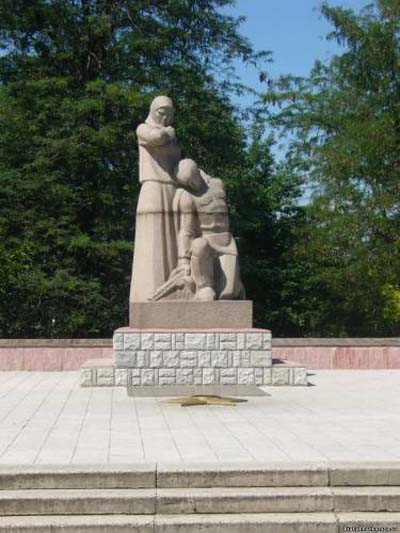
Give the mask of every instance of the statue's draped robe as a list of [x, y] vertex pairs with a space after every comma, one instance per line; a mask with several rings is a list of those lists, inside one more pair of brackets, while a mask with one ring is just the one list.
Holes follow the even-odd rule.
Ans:
[[155, 142], [152, 136], [153, 129], [161, 127], [148, 118], [145, 123], [140, 125], [137, 130], [139, 146], [139, 180], [142, 185], [139, 197], [136, 216], [133, 269], [131, 283], [130, 302], [141, 302], [149, 300], [155, 292], [168, 278], [177, 263], [177, 246], [173, 215], [173, 201], [176, 190], [175, 171], [180, 158], [180, 151], [175, 139], [162, 144]]

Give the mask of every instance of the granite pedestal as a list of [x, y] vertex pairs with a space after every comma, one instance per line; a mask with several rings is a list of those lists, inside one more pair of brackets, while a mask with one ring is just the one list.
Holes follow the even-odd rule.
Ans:
[[175, 330], [177, 327], [198, 330], [214, 328], [252, 328], [253, 320], [253, 310], [252, 301], [244, 300], [220, 300], [206, 302], [188, 301], [130, 302], [130, 327], [139, 329], [158, 328]]

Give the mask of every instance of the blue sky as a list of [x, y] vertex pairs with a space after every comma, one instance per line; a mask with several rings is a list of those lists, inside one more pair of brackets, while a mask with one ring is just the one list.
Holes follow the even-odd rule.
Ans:
[[[334, 53], [338, 51], [337, 45], [332, 41], [327, 41], [326, 36], [332, 28], [322, 17], [318, 9], [321, 4], [321, 0], [237, 0], [236, 6], [225, 10], [230, 14], [237, 16], [245, 16], [246, 20], [241, 26], [241, 33], [248, 37], [256, 49], [272, 50], [274, 62], [267, 70], [272, 77], [276, 77], [282, 74], [307, 75], [316, 59], [327, 59]], [[265, 89], [259, 85], [257, 74], [253, 69], [238, 65], [238, 74], [245, 83], [255, 88]], [[371, 2], [368, 0], [331, 0], [329, 3], [358, 11]]]
[[[235, 17], [242, 16], [246, 17], [246, 21], [241, 24], [241, 33], [250, 39], [255, 50], [270, 50], [273, 54], [273, 61], [265, 70], [272, 79], [284, 74], [306, 76], [317, 59], [328, 60], [333, 55], [341, 51], [335, 41], [326, 39], [327, 34], [334, 28], [322, 17], [319, 8], [323, 0], [236, 0], [236, 5], [224, 10]], [[263, 93], [266, 89], [266, 85], [259, 82], [258, 73], [252, 68], [237, 63], [237, 73], [243, 83]], [[329, 4], [353, 9], [358, 12], [373, 0], [329, 0]], [[283, 139], [271, 149], [278, 160], [285, 156], [286, 144]], [[255, 100], [249, 94], [241, 97], [234, 97], [232, 102], [248, 106]], [[307, 202], [309, 191], [305, 190], [301, 203]]]

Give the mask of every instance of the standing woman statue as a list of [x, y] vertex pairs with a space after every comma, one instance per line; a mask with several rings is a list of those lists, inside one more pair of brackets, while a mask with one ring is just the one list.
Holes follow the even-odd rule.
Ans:
[[139, 197], [136, 215], [135, 238], [133, 268], [131, 281], [130, 302], [141, 302], [148, 301], [159, 287], [166, 281], [177, 263], [177, 246], [172, 207], [177, 185], [174, 176], [180, 157], [180, 151], [172, 125], [174, 116], [174, 108], [170, 98], [163, 96], [159, 96], [152, 101], [149, 114], [145, 122], [137, 127], [137, 133], [139, 148], [139, 180], [142, 185]]

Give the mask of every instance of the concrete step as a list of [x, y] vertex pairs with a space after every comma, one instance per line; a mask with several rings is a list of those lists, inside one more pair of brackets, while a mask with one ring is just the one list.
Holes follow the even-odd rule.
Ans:
[[262, 487], [254, 488], [247, 487], [243, 488], [218, 488], [188, 489], [157, 489], [157, 512], [161, 514], [192, 514], [197, 513], [201, 514], [256, 513], [280, 513], [319, 512], [333, 511], [333, 496], [331, 490], [326, 487], [296, 487], [292, 488], [288, 487], [281, 488], [275, 487]]
[[231, 464], [204, 464], [177, 466], [147, 464], [75, 466], [0, 466], [0, 489], [32, 489], [39, 488], [48, 489], [57, 488], [61, 489], [142, 488], [172, 488], [239, 487], [276, 487], [377, 486], [400, 486], [400, 462], [346, 463], [305, 463], [293, 463]]
[[273, 533], [343, 533], [351, 528], [361, 528], [365, 531], [394, 531], [400, 527], [400, 513], [357, 513], [345, 514], [323, 513], [307, 514], [273, 514], [195, 515], [167, 516], [163, 515], [151, 516], [102, 515], [80, 516], [16, 516], [0, 517], [0, 533], [53, 533], [57, 532], [78, 533], [108, 533], [114, 531], [121, 533]]
[[368, 461], [366, 462], [336, 462], [328, 463], [329, 483], [332, 486], [400, 486], [400, 461]]
[[154, 533], [154, 516], [107, 515], [72, 516], [53, 515], [51, 516], [14, 516], [0, 517], [0, 533], [52, 533], [57, 532], [80, 533], [108, 533], [112, 532], [123, 533]]
[[192, 488], [209, 487], [267, 487], [304, 486], [400, 486], [400, 461], [392, 462], [377, 462], [359, 462], [309, 463], [305, 462], [291, 463], [232, 464], [204, 464], [178, 466], [158, 465], [157, 470], [157, 487], [162, 488], [194, 487]]
[[207, 514], [216, 513], [220, 514], [231, 513], [278, 513], [348, 512], [372, 512], [385, 511], [400, 512], [400, 487], [260, 487], [256, 488], [247, 487], [243, 488], [163, 489], [157, 489], [157, 512], [161, 514]]
[[327, 465], [323, 463], [289, 463], [239, 464], [204, 464], [177, 466], [157, 465], [157, 488], [178, 488], [233, 487], [276, 487], [315, 486], [320, 487], [329, 485], [329, 477]]
[[341, 533], [351, 530], [391, 531], [400, 530], [400, 463], [390, 463], [279, 464], [237, 465], [200, 465], [170, 466], [165, 465], [69, 466], [0, 467], [0, 533], [52, 533], [60, 531], [74, 533], [116, 532], [151, 533]]
[[359, 486], [357, 487], [331, 487], [333, 495], [334, 505], [334, 510], [338, 512], [380, 512], [384, 511], [393, 512], [400, 512], [400, 486], [372, 487], [374, 486], [366, 487]]
[[310, 513], [333, 512], [400, 512], [400, 487], [245, 487], [239, 488], [159, 489], [92, 489], [34, 489], [4, 490], [0, 491], [0, 516], [15, 515], [42, 515], [127, 514], [132, 515], [161, 514], [167, 515], [192, 514], [220, 514], [237, 513], [244, 514], [267, 513]]
[[400, 531], [400, 513], [380, 512], [368, 513], [363, 512], [359, 513], [337, 513], [338, 527], [338, 533], [343, 533], [351, 531], [370, 531], [381, 532]]
[[34, 489], [24, 490], [0, 490], [0, 516], [13, 515], [60, 515], [64, 514], [71, 515], [100, 514], [126, 514], [135, 515], [156, 514], [156, 489]]
[[400, 514], [380, 513], [374, 513], [370, 516], [364, 513], [357, 515], [340, 516], [333, 513], [295, 514], [277, 514], [273, 514], [191, 515], [171, 516], [161, 515], [156, 517], [155, 526], [155, 533], [280, 533], [344, 533], [349, 525], [355, 524], [362, 525], [364, 531], [390, 531], [389, 527], [396, 528], [400, 525]]
[[156, 464], [131, 464], [129, 465], [106, 465], [58, 466], [54, 465], [48, 466], [43, 465], [23, 466], [0, 466], [0, 490], [7, 489], [95, 489], [108, 488], [112, 489], [133, 488], [154, 488], [156, 481]]

